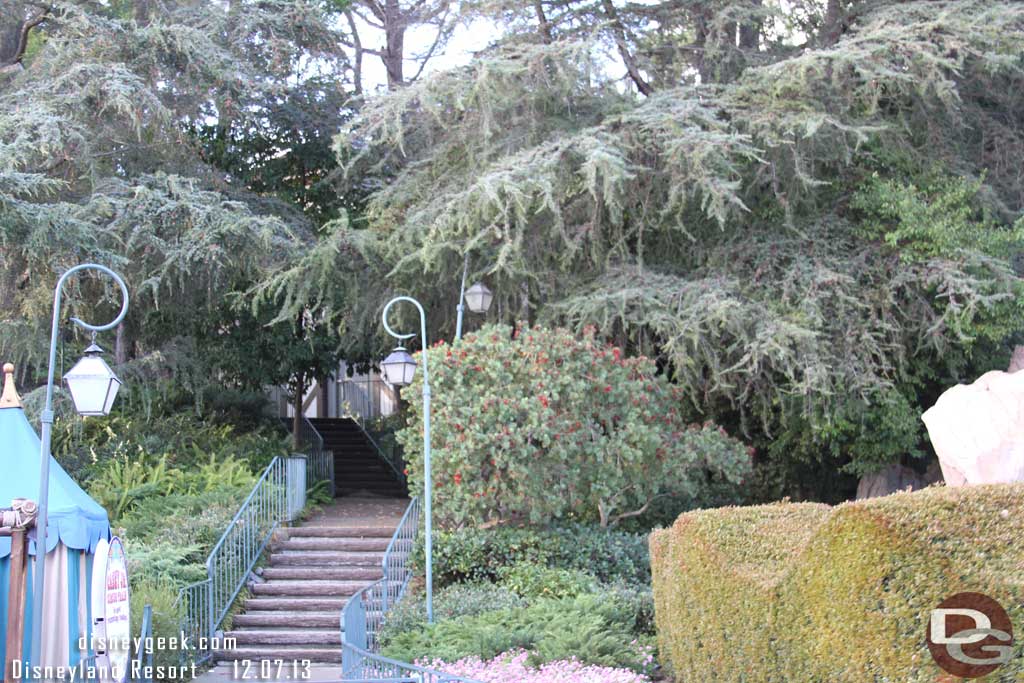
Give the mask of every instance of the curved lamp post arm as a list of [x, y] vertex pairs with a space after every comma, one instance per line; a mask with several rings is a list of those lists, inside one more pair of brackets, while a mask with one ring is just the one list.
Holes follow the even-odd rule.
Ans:
[[415, 333], [402, 334], [394, 331], [390, 326], [388, 322], [388, 313], [392, 306], [397, 303], [404, 302], [410, 303], [415, 306], [419, 313], [421, 326], [421, 335], [423, 351], [422, 355], [424, 374], [424, 388], [428, 388], [427, 356], [426, 352], [428, 345], [427, 339], [426, 318], [425, 312], [422, 306], [416, 299], [406, 296], [401, 296], [393, 298], [384, 308], [382, 315], [383, 326], [388, 333], [397, 340], [402, 341], [415, 337]]
[[70, 319], [77, 325], [94, 333], [109, 330], [120, 324], [127, 314], [129, 303], [128, 289], [123, 279], [111, 269], [103, 265], [88, 263], [72, 267], [60, 277], [55, 287], [45, 404], [41, 414], [40, 465], [40, 483], [36, 529], [36, 548], [34, 572], [31, 653], [31, 664], [39, 667], [42, 645], [43, 593], [45, 585], [45, 569], [49, 472], [52, 426], [54, 418], [53, 405], [54, 378], [63, 286], [70, 276], [85, 270], [95, 270], [110, 276], [119, 286], [122, 293], [122, 306], [114, 321], [101, 325], [93, 325], [75, 317]]
[[432, 568], [432, 470], [431, 466], [430, 407], [431, 392], [429, 385], [428, 360], [428, 344], [425, 312], [421, 304], [416, 300], [407, 296], [400, 296], [390, 300], [383, 310], [382, 317], [385, 330], [393, 337], [401, 341], [416, 336], [412, 333], [404, 334], [393, 331], [388, 322], [388, 313], [393, 305], [400, 302], [411, 303], [419, 311], [421, 327], [423, 378], [423, 387], [422, 392], [424, 409], [423, 416], [424, 480], [424, 509], [426, 572], [426, 602], [428, 623], [433, 623], [432, 597], [433, 593]]
[[76, 266], [65, 272], [59, 279], [55, 287], [50, 346], [46, 402], [42, 417], [44, 423], [53, 421], [52, 404], [53, 384], [56, 360], [56, 351], [63, 286], [70, 276], [85, 270], [94, 270], [102, 272], [112, 278], [120, 287], [122, 294], [122, 306], [117, 316], [112, 322], [102, 325], [93, 325], [73, 316], [70, 320], [84, 329], [95, 333], [105, 331], [113, 328], [120, 324], [126, 316], [129, 304], [129, 295], [127, 287], [123, 279], [111, 269], [103, 265], [87, 263]]

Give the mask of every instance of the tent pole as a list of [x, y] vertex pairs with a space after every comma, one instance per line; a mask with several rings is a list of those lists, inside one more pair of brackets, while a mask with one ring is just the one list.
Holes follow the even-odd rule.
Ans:
[[21, 658], [24, 633], [27, 546], [26, 529], [22, 527], [11, 528], [11, 539], [9, 601], [7, 620], [6, 657], [4, 672], [5, 683], [18, 683], [19, 678], [14, 675], [14, 663]]

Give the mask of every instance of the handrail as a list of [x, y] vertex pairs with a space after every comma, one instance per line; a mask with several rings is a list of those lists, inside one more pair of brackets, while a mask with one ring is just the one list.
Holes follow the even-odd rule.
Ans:
[[[336, 495], [335, 486], [334, 463], [333, 453], [324, 449], [324, 440], [322, 436], [307, 416], [303, 414], [300, 418], [300, 425], [298, 437], [299, 450], [305, 450], [309, 460], [307, 472], [308, 476], [308, 486], [311, 488], [322, 481], [327, 481], [329, 486], [329, 492], [332, 497]], [[282, 418], [290, 431], [293, 426], [293, 421], [289, 418]]]
[[[382, 595], [382, 613], [385, 613], [402, 598], [413, 573], [406, 562], [413, 550], [415, 539], [419, 524], [421, 506], [418, 498], [412, 498], [385, 551], [382, 563], [384, 586], [385, 590]], [[398, 587], [392, 592], [394, 586]]]
[[343, 667], [342, 680], [352, 682], [357, 681], [361, 683], [372, 681], [376, 683], [481, 683], [475, 679], [458, 676], [385, 657], [360, 648], [352, 647], [353, 654], [358, 656], [359, 662], [352, 671], [346, 672]]
[[292, 458], [275, 457], [264, 471], [214, 547], [206, 561], [207, 579], [181, 588], [176, 603], [183, 612], [181, 631], [195, 643], [195, 662], [202, 663], [212, 658], [217, 645], [215, 635], [274, 533], [281, 524], [290, 521], [293, 515], [305, 505], [305, 466], [291, 467]]
[[146, 604], [144, 608], [139, 641], [137, 647], [134, 668], [134, 672], [138, 672], [139, 676], [131, 679], [139, 683], [152, 683], [154, 649], [152, 641], [153, 635], [153, 612], [151, 604]]
[[[213, 581], [213, 592], [214, 624], [219, 625], [227, 614], [234, 600], [279, 524], [287, 519], [287, 502], [283, 495], [286, 491], [286, 473], [283, 459], [277, 456], [263, 473], [246, 499], [209, 555], [206, 563], [208, 575]], [[262, 516], [270, 525], [256, 548], [248, 529], [234, 534], [239, 527], [251, 524], [261, 524], [260, 515], [265, 512], [270, 513]], [[227, 566], [220, 565], [233, 575], [224, 577], [218, 566], [219, 553], [230, 546], [231, 551], [223, 561]], [[244, 562], [236, 563], [240, 555]], [[254, 531], [259, 534], [259, 526]]]
[[379, 631], [387, 613], [404, 595], [412, 575], [408, 560], [413, 549], [420, 518], [420, 500], [414, 497], [410, 502], [385, 551], [382, 562], [383, 576], [359, 591], [349, 599], [341, 613], [342, 643], [342, 675], [344, 680], [401, 681], [412, 681], [428, 683], [479, 683], [471, 679], [463, 678], [387, 658], [379, 654]]
[[359, 417], [354, 415], [349, 417], [359, 428], [362, 433], [374, 448], [380, 459], [384, 461], [392, 470], [399, 481], [405, 484], [407, 480], [406, 474], [394, 461], [394, 455], [388, 456], [380, 445], [363, 423]]

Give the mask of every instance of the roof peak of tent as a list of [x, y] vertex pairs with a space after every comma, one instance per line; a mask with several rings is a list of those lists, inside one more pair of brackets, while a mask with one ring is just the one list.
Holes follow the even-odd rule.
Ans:
[[0, 409], [19, 408], [23, 407], [15, 386], [14, 375], [15, 366], [11, 363], [6, 363], [3, 365], [4, 381], [2, 394], [0, 394]]

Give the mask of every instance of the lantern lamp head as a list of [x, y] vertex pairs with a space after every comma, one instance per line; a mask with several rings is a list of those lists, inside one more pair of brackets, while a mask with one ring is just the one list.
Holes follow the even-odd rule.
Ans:
[[415, 360], [404, 347], [399, 346], [381, 362], [381, 367], [384, 378], [388, 383], [399, 387], [408, 386], [412, 382], [417, 364]]
[[493, 292], [483, 284], [478, 281], [468, 289], [465, 294], [466, 303], [471, 311], [478, 314], [485, 313], [489, 310], [493, 299]]
[[102, 357], [103, 350], [94, 343], [87, 348], [83, 357], [71, 370], [64, 375], [64, 380], [72, 397], [77, 412], [84, 416], [104, 416], [109, 414], [119, 389], [122, 383]]

